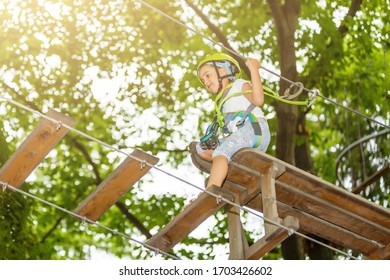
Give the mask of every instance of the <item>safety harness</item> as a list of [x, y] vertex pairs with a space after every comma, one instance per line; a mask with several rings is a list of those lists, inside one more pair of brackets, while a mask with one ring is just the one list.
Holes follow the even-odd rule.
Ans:
[[[229, 123], [239, 116], [241, 118], [236, 124], [237, 129], [240, 129], [244, 124], [248, 118], [254, 130], [255, 137], [254, 140], [253, 148], [260, 147], [262, 134], [260, 125], [257, 118], [253, 115], [252, 110], [257, 107], [252, 104], [245, 111], [231, 112], [223, 114], [221, 111], [224, 103], [230, 98], [247, 94], [252, 92], [252, 90], [248, 90], [235, 93], [228, 95], [228, 89], [232, 86], [232, 82], [228, 85], [220, 90], [214, 102], [215, 115], [212, 123], [207, 128], [204, 136], [200, 140], [200, 145], [203, 150], [214, 149], [219, 145], [218, 135], [219, 128], [221, 128], [225, 138], [229, 136], [233, 133], [228, 128]], [[285, 93], [285, 97], [280, 97], [276, 92], [265, 86], [263, 86], [264, 94], [283, 102], [294, 105], [302, 105], [309, 106], [309, 100], [303, 101], [293, 101], [285, 98], [293, 98], [293, 96], [289, 96], [288, 92]], [[298, 86], [302, 88], [299, 84], [292, 84], [288, 90], [291, 90], [293, 86]], [[293, 95], [297, 97], [297, 94]]]
[[251, 123], [254, 130], [255, 136], [253, 148], [259, 147], [261, 142], [261, 128], [259, 123], [257, 119], [251, 112], [256, 106], [252, 104], [245, 111], [231, 112], [224, 114], [221, 111], [224, 103], [229, 99], [233, 97], [239, 96], [249, 93], [246, 91], [238, 92], [233, 94], [227, 95], [228, 91], [231, 87], [232, 83], [226, 87], [219, 91], [216, 98], [214, 102], [215, 114], [213, 122], [209, 125], [204, 136], [200, 140], [200, 144], [202, 149], [215, 149], [219, 145], [218, 134], [219, 128], [221, 128], [225, 138], [232, 134], [228, 127], [229, 123], [238, 117], [240, 117], [240, 119], [236, 124], [237, 129], [241, 128], [244, 124], [247, 118]]

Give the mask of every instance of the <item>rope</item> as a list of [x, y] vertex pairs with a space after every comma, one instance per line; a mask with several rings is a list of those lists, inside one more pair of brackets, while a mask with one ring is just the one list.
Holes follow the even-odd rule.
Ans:
[[64, 208], [45, 200], [38, 197], [13, 186], [12, 186], [7, 183], [0, 181], [0, 185], [2, 185], [3, 192], [4, 190], [9, 189], [16, 192], [24, 195], [56, 209], [76, 218], [80, 219], [83, 223], [86, 222], [104, 229], [116, 235], [120, 236], [136, 243], [146, 248], [159, 254], [164, 255], [175, 260], [179, 260], [179, 258], [175, 256], [160, 250], [160, 249], [156, 248], [145, 243], [137, 240], [129, 236], [118, 231], [103, 225], [99, 223], [77, 214]]
[[[308, 107], [310, 107], [314, 101], [317, 96], [321, 97], [322, 99], [327, 101], [335, 105], [348, 110], [353, 113], [376, 123], [386, 128], [390, 128], [390, 126], [386, 125], [355, 110], [351, 109], [336, 102], [320, 94], [318, 90], [311, 90], [305, 87], [301, 83], [293, 81], [266, 68], [261, 66], [262, 69], [288, 82], [293, 86], [298, 86], [300, 90], [304, 90], [310, 94], [313, 94], [309, 98], [309, 103]], [[146, 2], [142, 0], [135, 0], [137, 1], [153, 10], [172, 21], [185, 28], [200, 36], [204, 39], [224, 49], [230, 53], [233, 54], [244, 60], [247, 59], [235, 51], [212, 39], [206, 36], [193, 28], [174, 18], [166, 13]], [[285, 99], [280, 101], [287, 100]]]
[[[264, 221], [284, 229], [289, 232], [289, 235], [296, 234], [318, 244], [345, 255], [350, 258], [355, 258], [351, 255], [335, 248], [333, 248], [326, 244], [296, 231], [281, 224], [273, 221], [267, 218], [260, 215], [254, 211], [247, 207], [240, 205], [202, 188], [186, 180], [181, 178], [150, 163], [118, 149], [96, 138], [91, 136], [60, 122], [24, 105], [5, 97], [0, 94], [0, 99], [3, 99], [15, 105], [41, 117], [51, 121], [56, 124], [64, 127], [88, 139], [96, 142], [110, 149], [114, 150], [135, 160], [156, 170], [165, 174], [166, 175], [184, 183], [201, 191], [209, 195], [215, 197], [219, 201], [223, 201], [230, 205], [238, 208], [264, 220]], [[66, 213], [70, 214], [83, 220], [86, 220], [86, 218], [64, 209]], [[0, 182], [5, 188], [8, 186], [5, 182]], [[34, 198], [34, 196], [29, 194], [25, 193], [28, 197]], [[156, 247], [154, 251], [161, 252]], [[63, 208], [56, 206], [56, 208], [62, 210]], [[42, 199], [38, 198], [41, 202], [45, 203]], [[152, 247], [146, 244], [145, 243], [145, 247]], [[94, 224], [96, 222], [90, 221]]]

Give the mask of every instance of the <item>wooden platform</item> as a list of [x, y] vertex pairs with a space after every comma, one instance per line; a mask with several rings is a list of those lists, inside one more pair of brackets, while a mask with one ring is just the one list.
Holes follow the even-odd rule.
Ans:
[[[266, 213], [270, 207], [277, 209], [276, 217], [280, 222], [290, 228], [297, 229], [306, 234], [314, 234], [340, 246], [348, 248], [361, 253], [368, 259], [390, 259], [390, 210], [380, 206], [321, 179], [264, 153], [259, 152], [252, 149], [243, 149], [234, 156], [230, 164], [227, 179], [222, 187], [228, 194], [232, 194], [240, 204], [261, 212]], [[193, 208], [187, 208], [173, 220], [159, 233], [150, 240], [150, 244], [164, 250], [170, 249], [195, 228], [199, 223], [199, 219], [191, 220], [186, 217], [194, 217]], [[258, 247], [246, 248], [245, 241], [239, 243], [243, 248], [236, 258], [248, 259], [261, 257], [267, 250], [268, 244], [265, 239], [257, 241]], [[274, 179], [276, 202], [264, 207], [269, 199], [265, 198], [264, 187], [264, 180], [272, 183], [271, 179], [264, 179], [264, 175]], [[200, 159], [195, 151], [195, 143], [191, 143], [190, 147], [193, 162], [201, 171], [210, 172], [211, 163]], [[278, 236], [278, 230], [274, 228], [268, 236], [268, 241], [273, 241], [271, 245], [275, 246], [276, 240], [283, 241], [282, 234], [286, 235], [286, 231]], [[176, 234], [175, 239], [170, 239], [170, 232], [175, 230], [177, 223], [186, 225], [188, 230]], [[170, 243], [170, 246], [160, 246], [164, 241]], [[240, 230], [236, 228], [234, 231], [237, 236]], [[295, 223], [295, 219], [299, 221], [299, 225]], [[234, 215], [229, 218], [234, 220]], [[233, 209], [233, 213], [238, 210]]]

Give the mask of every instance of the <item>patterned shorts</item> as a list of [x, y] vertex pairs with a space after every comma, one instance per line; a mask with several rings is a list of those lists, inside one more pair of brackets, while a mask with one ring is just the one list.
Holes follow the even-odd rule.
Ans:
[[[230, 162], [233, 155], [240, 149], [245, 148], [252, 147], [254, 143], [255, 134], [251, 123], [248, 119], [243, 126], [239, 129], [228, 137], [220, 139], [219, 138], [220, 144], [214, 151], [212, 155], [213, 158], [219, 155], [225, 156], [228, 160]], [[260, 146], [255, 149], [264, 152], [266, 151], [270, 142], [270, 133], [267, 121], [264, 119], [260, 118], [258, 119], [262, 132], [262, 137]], [[199, 142], [196, 147], [197, 153], [199, 154], [204, 151], [200, 146]]]

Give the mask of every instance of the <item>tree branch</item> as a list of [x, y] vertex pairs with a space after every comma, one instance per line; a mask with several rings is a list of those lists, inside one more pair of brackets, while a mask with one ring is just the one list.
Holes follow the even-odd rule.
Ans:
[[18, 99], [24, 103], [30, 108], [36, 111], [40, 112], [39, 108], [36, 105], [36, 104], [30, 101], [29, 101], [19, 93], [19, 92], [8, 85], [3, 81], [0, 81], [1, 85], [5, 88], [6, 91], [12, 92], [13, 97], [14, 96], [16, 95]]
[[152, 237], [152, 236], [149, 230], [145, 227], [143, 225], [133, 214], [131, 214], [123, 203], [118, 201], [115, 204], [119, 209], [127, 218], [130, 222], [134, 224], [134, 226], [140, 230], [142, 234], [144, 234], [148, 239]]
[[350, 5], [348, 13], [347, 13], [338, 29], [340, 35], [343, 36], [349, 29], [346, 24], [348, 18], [353, 18], [360, 9], [363, 0], [353, 0]]
[[[349, 8], [348, 12], [342, 21], [342, 22], [338, 29], [339, 34], [341, 38], [343, 38], [345, 34], [349, 31], [349, 29], [346, 24], [348, 18], [352, 18], [353, 19], [357, 12], [360, 10], [363, 0], [352, 0]], [[333, 41], [332, 39], [331, 43], [327, 44], [326, 47], [328, 49], [332, 47], [333, 47]], [[323, 63], [323, 58], [319, 61], [318, 65], [322, 65]], [[306, 114], [310, 111], [311, 111], [312, 108], [311, 107], [304, 113]]]
[[54, 225], [53, 225], [43, 237], [40, 242], [40, 243], [44, 243], [46, 240], [54, 231], [60, 223], [62, 220], [63, 219], [64, 219], [67, 214], [64, 213], [60, 218], [58, 218]]
[[94, 163], [87, 150], [76, 138], [70, 137], [72, 143], [82, 154], [86, 160], [92, 167], [94, 173], [96, 177], [96, 185], [99, 185], [102, 181], [97, 165]]
[[192, 3], [190, 1], [186, 0], [185, 0], [186, 4], [194, 10], [194, 11], [203, 21], [216, 36], [222, 45], [228, 49], [232, 51], [230, 54], [238, 62], [240, 67], [246, 74], [246, 75], [250, 76], [250, 72], [247, 66], [246, 65], [246, 61], [244, 61], [241, 57], [236, 54], [236, 52], [230, 44], [227, 39], [218, 27], [212, 23], [206, 15]]
[[[115, 204], [131, 223], [137, 228], [148, 238], [152, 236], [149, 231], [149, 230], [145, 228], [141, 222], [132, 214], [130, 213], [124, 204], [118, 201]], [[102, 181], [97, 165], [95, 164], [84, 146], [74, 138], [72, 138], [72, 141], [76, 148], [78, 148], [84, 156], [87, 161], [92, 166], [96, 177], [97, 185], [99, 185]]]

